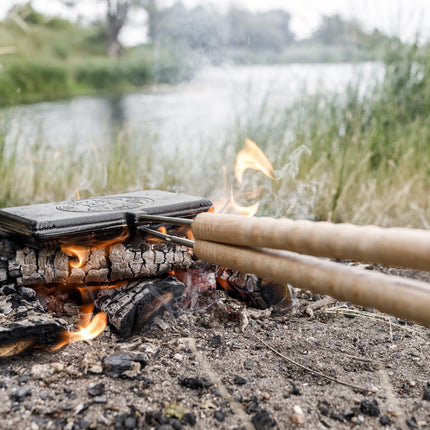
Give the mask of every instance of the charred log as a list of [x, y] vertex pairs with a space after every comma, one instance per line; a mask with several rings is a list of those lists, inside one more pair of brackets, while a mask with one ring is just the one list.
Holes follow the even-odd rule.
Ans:
[[96, 309], [107, 314], [108, 321], [112, 328], [122, 337], [128, 337], [138, 332], [157, 315], [163, 310], [172, 306], [182, 295], [184, 291], [185, 285], [173, 276], [169, 275], [164, 277], [148, 280], [143, 280], [130, 282], [123, 286], [115, 289], [99, 290], [96, 302]]
[[51, 250], [47, 249], [39, 250], [20, 245], [7, 239], [0, 239], [0, 285], [6, 283], [14, 283], [18, 285], [52, 284], [57, 283], [87, 284], [94, 283], [109, 283], [128, 279], [145, 278], [161, 275], [177, 269], [187, 269], [192, 262], [192, 255], [188, 247], [157, 241], [148, 241], [143, 237], [138, 237], [132, 242], [127, 242], [113, 245], [107, 248], [102, 247], [89, 250], [81, 268], [71, 267], [71, 263], [76, 263], [76, 258], [68, 255], [59, 249]]
[[217, 280], [220, 285], [231, 295], [251, 306], [261, 309], [265, 309], [270, 307], [274, 307], [278, 309], [291, 307], [292, 303], [292, 294], [289, 285], [285, 284], [281, 284], [259, 278], [256, 275], [244, 273], [224, 268], [218, 268]]
[[51, 346], [59, 341], [64, 330], [65, 322], [46, 313], [37, 300], [27, 300], [20, 293], [14, 292], [7, 295], [0, 295], [0, 357], [5, 357], [18, 354], [31, 347]]

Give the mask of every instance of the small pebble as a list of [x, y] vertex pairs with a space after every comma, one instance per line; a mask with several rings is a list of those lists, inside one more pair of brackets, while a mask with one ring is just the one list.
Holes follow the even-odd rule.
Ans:
[[234, 378], [234, 384], [237, 385], [242, 386], [240, 385], [245, 385], [247, 383], [247, 379], [242, 377], [238, 375], [237, 374]]
[[187, 377], [180, 379], [180, 385], [184, 387], [196, 390], [207, 388], [211, 387], [213, 384], [209, 381], [192, 377]]
[[254, 361], [250, 360], [246, 360], [248, 361], [245, 361], [243, 365], [246, 370], [252, 370], [255, 364]]
[[360, 407], [361, 412], [366, 415], [373, 417], [377, 417], [380, 415], [380, 411], [378, 403], [376, 400], [370, 401], [366, 399], [361, 402]]
[[225, 412], [221, 411], [222, 410], [218, 410], [214, 412], [214, 417], [217, 421], [222, 422], [225, 420], [226, 416]]
[[262, 410], [258, 412], [252, 417], [251, 421], [254, 426], [255, 430], [267, 430], [276, 425], [276, 422], [270, 415], [266, 410]]
[[222, 339], [220, 335], [217, 335], [212, 337], [210, 344], [211, 347], [216, 348], [220, 347], [222, 344]]
[[290, 415], [289, 419], [294, 423], [299, 425], [303, 425], [305, 422], [305, 416], [301, 407], [297, 405], [293, 407], [293, 411], [294, 411], [292, 415]]
[[329, 417], [337, 421], [344, 423], [346, 421], [345, 417], [342, 413], [332, 412]]
[[265, 392], [263, 392], [262, 395], [262, 399], [267, 401], [270, 400], [271, 397], [269, 393]]
[[104, 383], [99, 383], [95, 384], [90, 384], [87, 389], [87, 393], [92, 397], [94, 397], [101, 396], [103, 393], [104, 395], [105, 387]]
[[383, 415], [381, 416], [379, 421], [381, 425], [386, 426], [391, 425], [392, 423], [392, 421], [385, 415]]
[[182, 428], [181, 422], [176, 418], [170, 418], [169, 421], [169, 425], [175, 430], [181, 430]]
[[301, 395], [301, 392], [299, 388], [293, 383], [291, 388], [290, 390], [290, 394], [293, 395], [297, 395], [297, 396]]
[[15, 402], [22, 402], [24, 401], [26, 397], [30, 397], [31, 395], [31, 393], [29, 389], [25, 387], [21, 387], [11, 393], [10, 395], [10, 399]]
[[407, 427], [414, 428], [412, 429], [418, 428], [417, 422], [415, 418], [416, 417], [414, 417], [406, 419], [406, 424], [409, 426]]
[[118, 353], [120, 354], [115, 354], [108, 357], [104, 359], [104, 364], [107, 374], [111, 376], [117, 376], [122, 373], [130, 369], [131, 368], [132, 356], [127, 353]]
[[182, 362], [184, 357], [183, 356], [182, 354], [176, 353], [173, 357], [173, 359], [179, 362]]
[[192, 413], [185, 413], [182, 420], [183, 422], [192, 426], [193, 426], [196, 424], [197, 420], [196, 416]]
[[423, 396], [423, 400], [430, 401], [430, 383], [427, 383], [427, 385], [424, 389]]

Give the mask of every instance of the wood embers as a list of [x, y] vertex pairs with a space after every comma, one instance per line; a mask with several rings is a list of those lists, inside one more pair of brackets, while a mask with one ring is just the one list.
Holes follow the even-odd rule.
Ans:
[[[59, 249], [49, 250], [38, 250], [4, 239], [0, 239], [0, 357], [14, 355], [32, 347], [52, 346], [59, 341], [64, 330], [73, 328], [64, 320], [78, 314], [81, 297], [77, 290], [85, 291], [84, 300], [94, 302], [96, 312], [104, 312], [112, 330], [122, 337], [127, 337], [140, 331], [159, 313], [167, 308], [174, 313], [193, 310], [211, 305], [216, 300], [215, 291], [217, 284], [232, 293], [240, 300], [259, 308], [264, 308], [280, 303], [287, 306], [291, 305], [291, 297], [287, 286], [267, 285], [255, 276], [238, 273], [196, 261], [189, 248], [159, 241], [148, 240], [144, 235], [122, 243], [91, 249], [85, 256], [80, 267], [72, 268], [76, 258]], [[173, 270], [176, 276], [169, 274]]]

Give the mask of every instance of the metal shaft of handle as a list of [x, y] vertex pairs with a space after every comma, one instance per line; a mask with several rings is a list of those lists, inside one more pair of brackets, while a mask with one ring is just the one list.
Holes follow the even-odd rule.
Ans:
[[194, 241], [179, 237], [163, 233], [153, 229], [145, 227], [139, 227], [138, 229], [141, 231], [170, 243], [174, 243], [192, 248], [194, 247]]

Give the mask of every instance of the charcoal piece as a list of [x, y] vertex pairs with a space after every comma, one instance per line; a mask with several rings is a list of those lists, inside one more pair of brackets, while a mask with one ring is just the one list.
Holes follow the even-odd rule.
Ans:
[[217, 274], [217, 280], [224, 289], [233, 296], [244, 302], [248, 305], [261, 309], [265, 309], [272, 306], [277, 307], [278, 309], [291, 307], [293, 303], [291, 291], [289, 285], [285, 285], [270, 281], [264, 280], [253, 274], [249, 274], [240, 272], [225, 268], [219, 267]]
[[45, 313], [43, 309], [37, 301], [28, 301], [18, 294], [12, 294], [7, 296], [0, 296], [0, 357], [6, 357], [18, 354], [29, 348], [36, 346], [52, 346], [59, 342], [64, 331], [65, 322], [50, 315]]
[[153, 279], [130, 282], [124, 286], [114, 289], [99, 290], [96, 302], [96, 307], [98, 311], [106, 312], [109, 324], [123, 337], [128, 337], [138, 332], [159, 313], [166, 308], [170, 306], [182, 296], [185, 287], [183, 283], [170, 275]]
[[[24, 285], [64, 283], [83, 284], [95, 283], [99, 284], [138, 278], [158, 276], [173, 270], [186, 269], [192, 264], [192, 254], [188, 247], [165, 242], [152, 240], [145, 235], [138, 233], [133, 240], [104, 247], [92, 248], [84, 258], [82, 268], [70, 267], [78, 260], [68, 251], [64, 252], [59, 249], [37, 249], [24, 246], [4, 238], [0, 238], [0, 262], [4, 267], [0, 272], [0, 285], [11, 283], [18, 285]], [[169, 233], [175, 234], [174, 228]]]

